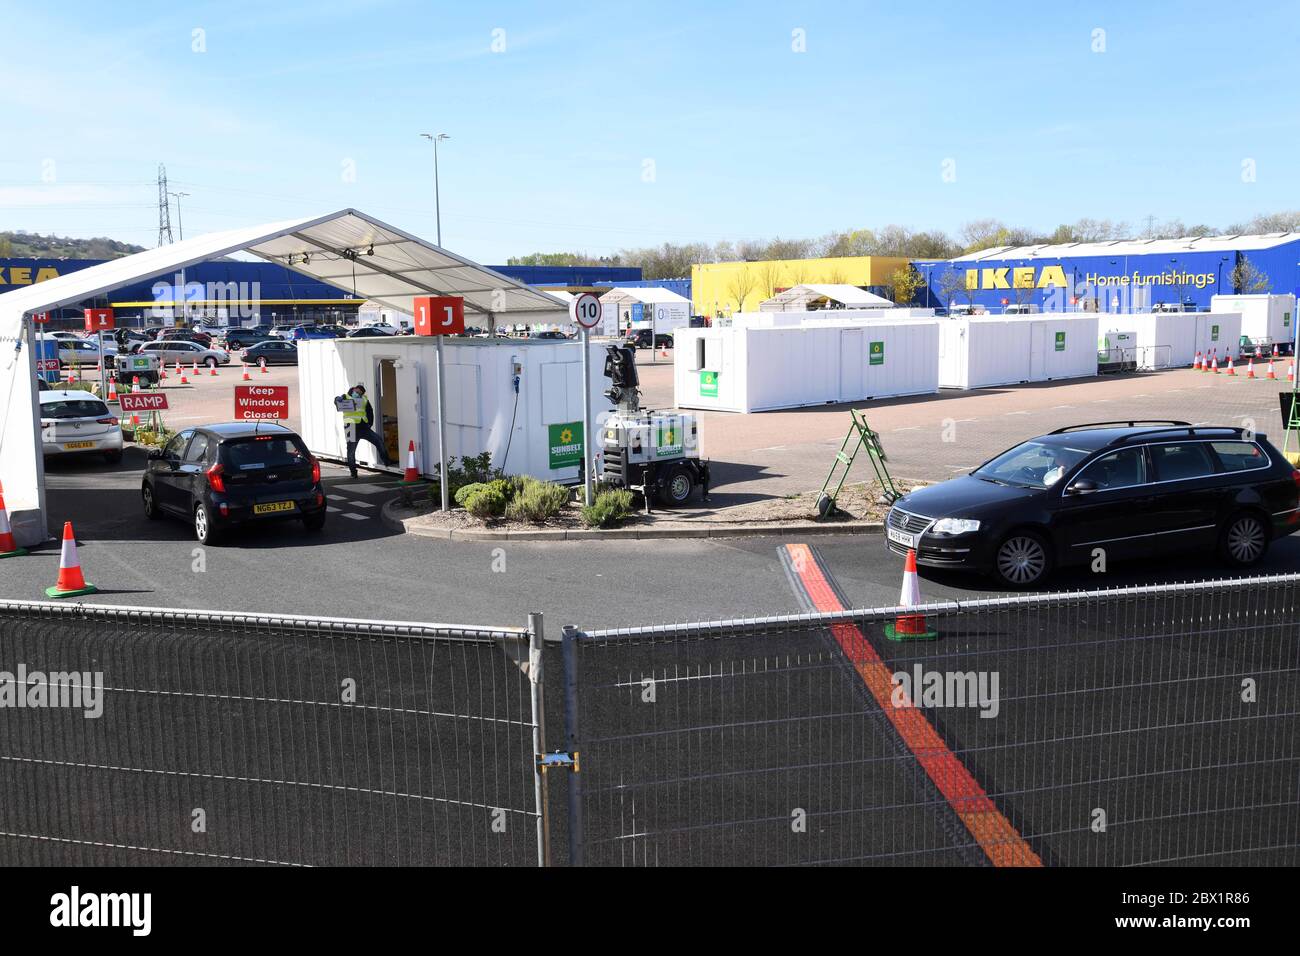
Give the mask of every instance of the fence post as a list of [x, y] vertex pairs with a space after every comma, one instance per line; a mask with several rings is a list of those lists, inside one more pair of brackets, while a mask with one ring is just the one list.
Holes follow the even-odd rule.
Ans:
[[564, 706], [566, 747], [574, 762], [571, 772], [567, 776], [567, 798], [570, 866], [584, 866], [583, 851], [583, 830], [578, 713], [578, 688], [576, 650], [576, 630], [571, 624], [563, 627], [562, 642], [562, 653], [565, 693], [565, 702]]
[[533, 732], [533, 765], [535, 802], [538, 810], [537, 829], [538, 865], [542, 867], [550, 866], [550, 839], [546, 776], [542, 767], [542, 756], [546, 753], [543, 658], [544, 622], [542, 613], [528, 613], [529, 661], [528, 671], [530, 683]]

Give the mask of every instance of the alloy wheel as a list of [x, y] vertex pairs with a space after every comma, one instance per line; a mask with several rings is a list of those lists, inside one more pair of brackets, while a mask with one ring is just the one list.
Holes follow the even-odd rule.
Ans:
[[1006, 580], [1014, 584], [1023, 585], [1032, 583], [1042, 576], [1046, 567], [1046, 555], [1040, 542], [1032, 537], [1021, 535], [1010, 538], [999, 548], [997, 556], [997, 565], [1000, 575]]
[[1253, 517], [1246, 516], [1235, 520], [1228, 530], [1226, 547], [1233, 560], [1243, 564], [1254, 563], [1262, 554], [1266, 544], [1264, 530], [1259, 520]]

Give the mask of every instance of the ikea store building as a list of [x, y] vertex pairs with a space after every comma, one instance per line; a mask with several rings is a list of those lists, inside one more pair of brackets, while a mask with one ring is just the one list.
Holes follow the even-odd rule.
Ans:
[[1150, 240], [1123, 240], [1014, 247], [993, 247], [950, 260], [913, 262], [927, 282], [919, 296], [925, 305], [943, 309], [966, 305], [981, 305], [995, 315], [1010, 305], [1035, 306], [1044, 311], [1092, 310], [1117, 312], [1148, 311], [1158, 304], [1182, 304], [1204, 311], [1214, 294], [1239, 294], [1248, 290], [1233, 287], [1234, 270], [1244, 259], [1268, 281], [1267, 293], [1300, 293], [1300, 233], [1285, 233]]

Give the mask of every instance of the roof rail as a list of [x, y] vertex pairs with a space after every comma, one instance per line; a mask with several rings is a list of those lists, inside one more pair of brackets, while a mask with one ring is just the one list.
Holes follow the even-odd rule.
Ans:
[[1148, 429], [1121, 436], [1112, 441], [1111, 445], [1126, 443], [1133, 440], [1150, 437], [1157, 434], [1173, 432], [1186, 432], [1189, 437], [1193, 437], [1200, 433], [1227, 433], [1236, 434], [1242, 431], [1242, 428], [1235, 426], [1185, 426]]
[[1178, 420], [1131, 420], [1127, 421], [1109, 421], [1067, 426], [1054, 430], [1049, 434], [1062, 434], [1077, 430], [1101, 428], [1113, 426], [1130, 427], [1136, 427], [1140, 425], [1154, 425], [1192, 427], [1191, 423]]

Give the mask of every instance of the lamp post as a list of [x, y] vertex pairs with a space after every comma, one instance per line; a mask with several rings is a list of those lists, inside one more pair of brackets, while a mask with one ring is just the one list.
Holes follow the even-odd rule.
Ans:
[[441, 248], [440, 201], [440, 192], [438, 162], [438, 143], [451, 138], [445, 133], [432, 134], [428, 133], [420, 133], [421, 137], [428, 139], [432, 142], [434, 150], [435, 182], [435, 204], [437, 243]]
[[[176, 199], [177, 207], [177, 218], [179, 237], [183, 242], [183, 223], [181, 209], [181, 199], [191, 194], [181, 191], [167, 193]], [[188, 313], [186, 305], [186, 287], [185, 270], [183, 266], [180, 273], [181, 287], [182, 317], [188, 319]], [[173, 316], [175, 310], [173, 302]]]

